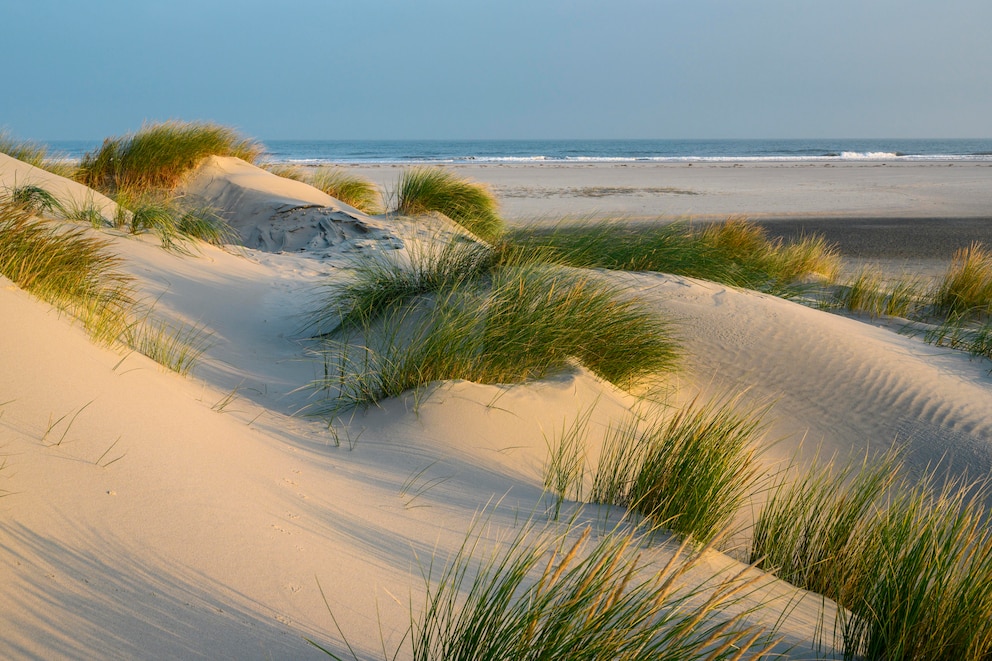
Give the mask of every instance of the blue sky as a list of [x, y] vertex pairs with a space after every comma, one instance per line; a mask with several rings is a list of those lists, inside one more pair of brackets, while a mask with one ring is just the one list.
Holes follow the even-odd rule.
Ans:
[[219, 121], [260, 139], [587, 138], [992, 137], [992, 3], [987, 0], [275, 0], [88, 0], [0, 0], [0, 61], [5, 62], [0, 124], [18, 137], [42, 140], [96, 139], [137, 129], [143, 122], [174, 118]]

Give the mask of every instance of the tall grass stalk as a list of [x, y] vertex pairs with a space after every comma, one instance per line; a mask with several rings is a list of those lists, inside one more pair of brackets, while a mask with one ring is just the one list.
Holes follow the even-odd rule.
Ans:
[[877, 460], [848, 463], [844, 466], [815, 464], [797, 478], [780, 480], [756, 525], [751, 559], [792, 583], [830, 597], [847, 610], [841, 613], [838, 634], [845, 644], [845, 658], [874, 660], [945, 659], [979, 660], [992, 656], [992, 530], [986, 503], [989, 482], [968, 483], [960, 479], [940, 479], [933, 470], [914, 480], [902, 476], [897, 454], [887, 453]]
[[888, 283], [880, 271], [872, 267], [864, 267], [845, 285], [839, 288], [834, 296], [838, 305], [849, 312], [866, 313], [873, 318], [884, 315], [908, 318], [921, 314], [928, 303], [928, 293], [924, 284], [919, 279], [905, 278], [897, 280], [893, 283]]
[[948, 317], [954, 316], [979, 315], [986, 316], [992, 314], [992, 253], [980, 244], [976, 243], [967, 248], [956, 251], [950, 267], [936, 287], [934, 298], [934, 304], [938, 311]]
[[120, 137], [107, 138], [99, 149], [84, 156], [81, 163], [79, 177], [82, 183], [112, 195], [121, 189], [139, 192], [171, 190], [177, 185], [184, 174], [196, 166], [203, 158], [213, 155], [238, 157], [250, 162], [256, 161], [264, 150], [259, 143], [240, 136], [232, 129], [211, 123], [170, 121], [144, 126], [137, 132]]
[[760, 227], [741, 218], [733, 218], [726, 222], [699, 227], [683, 222], [643, 226], [617, 221], [593, 221], [563, 222], [550, 229], [517, 229], [508, 234], [507, 241], [542, 259], [579, 267], [637, 271], [655, 271], [690, 276], [742, 287], [777, 292], [785, 291], [795, 283], [809, 279], [832, 280], [839, 270], [839, 258], [835, 248], [826, 244], [822, 238], [809, 237], [787, 244], [769, 239]]
[[708, 544], [718, 536], [729, 535], [732, 522], [755, 488], [759, 475], [758, 455], [760, 451], [761, 421], [758, 415], [741, 415], [732, 401], [703, 404], [692, 402], [666, 420], [657, 419], [642, 432], [639, 443], [644, 448], [635, 450], [634, 458], [640, 461], [629, 490], [621, 502], [653, 519], [656, 523], [703, 544]]
[[902, 483], [877, 517], [871, 520], [863, 537], [852, 584], [841, 600], [850, 610], [851, 616], [841, 624], [846, 657], [894, 660], [926, 659], [967, 661], [992, 658], [992, 529], [985, 504], [988, 482], [976, 488], [959, 480], [948, 480], [939, 488], [932, 473], [918, 483]]
[[[550, 535], [527, 526], [502, 548], [481, 559], [478, 541], [467, 540], [455, 558], [435, 577], [433, 563], [425, 573], [426, 598], [411, 627], [412, 657], [418, 661], [561, 659], [722, 659], [759, 658], [775, 644], [770, 633], [746, 625], [747, 609], [738, 608], [744, 594], [755, 589], [759, 578], [745, 576], [746, 571], [711, 584], [686, 589], [682, 580], [702, 555], [681, 547], [664, 567], [642, 566], [638, 548], [642, 542], [638, 532], [614, 531], [593, 542], [588, 527], [579, 538]], [[743, 611], [733, 616], [722, 614], [731, 607]]]
[[5, 131], [0, 131], [0, 152], [20, 161], [66, 178], [72, 178], [77, 170], [76, 166], [60, 157], [50, 155], [45, 145], [30, 141], [18, 140]]
[[456, 237], [447, 242], [433, 240], [409, 247], [409, 261], [384, 258], [364, 259], [354, 265], [355, 277], [343, 285], [336, 283], [329, 288], [326, 305], [317, 309], [311, 317], [309, 327], [320, 333], [327, 333], [342, 324], [346, 327], [358, 327], [369, 323], [391, 306], [405, 303], [419, 295], [442, 291], [477, 280], [492, 270], [496, 257], [491, 247], [462, 237]]
[[187, 375], [197, 363], [203, 352], [208, 348], [210, 334], [200, 327], [184, 325], [177, 327], [164, 322], [152, 319], [147, 314], [144, 319], [130, 327], [121, 340], [130, 347], [165, 367], [181, 375]]
[[87, 235], [84, 230], [61, 227], [54, 223], [36, 218], [30, 209], [8, 200], [0, 201], [0, 272], [23, 289], [79, 318], [94, 338], [107, 343], [116, 340], [128, 325], [128, 315], [134, 304], [130, 278], [118, 271], [120, 260], [108, 251], [108, 242]]
[[314, 173], [310, 180], [310, 184], [329, 195], [367, 214], [377, 214], [383, 212], [381, 192], [374, 183], [362, 177], [334, 168], [336, 169], [320, 169]]
[[464, 379], [482, 383], [514, 383], [547, 375], [577, 360], [602, 377], [620, 385], [629, 385], [640, 378], [671, 369], [678, 353], [667, 324], [649, 309], [597, 275], [538, 265], [522, 267], [498, 269], [484, 280], [462, 280], [434, 294], [418, 296], [356, 329], [361, 342], [355, 349], [350, 342], [355, 334], [345, 327], [342, 337], [330, 341], [327, 363], [339, 365], [338, 374], [316, 384], [319, 389], [339, 389], [346, 403], [367, 404], [437, 380]]
[[118, 213], [113, 225], [134, 234], [152, 233], [158, 236], [164, 248], [185, 253], [190, 253], [188, 242], [192, 240], [202, 241], [215, 245], [222, 245], [235, 242], [238, 234], [211, 208], [188, 208], [176, 200], [161, 195], [139, 194], [129, 191], [119, 191], [117, 195]]
[[772, 488], [771, 494], [754, 527], [750, 562], [800, 587], [839, 601], [847, 590], [857, 563], [856, 558], [860, 550], [858, 534], [863, 531], [864, 522], [896, 479], [900, 465], [897, 454], [890, 453], [877, 460], [852, 461], [839, 466], [834, 460], [824, 463], [816, 462], [807, 470], [797, 476], [791, 471], [784, 471]]
[[498, 203], [493, 195], [485, 185], [459, 177], [451, 172], [440, 168], [413, 168], [402, 173], [398, 186], [398, 213], [409, 215], [418, 215], [436, 211], [443, 214], [485, 240], [494, 240], [504, 232], [503, 223], [498, 214]]

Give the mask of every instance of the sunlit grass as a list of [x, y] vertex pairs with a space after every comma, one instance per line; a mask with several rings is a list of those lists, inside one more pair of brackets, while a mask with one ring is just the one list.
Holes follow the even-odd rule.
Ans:
[[485, 240], [493, 240], [500, 236], [504, 230], [503, 223], [498, 214], [498, 204], [496, 198], [485, 185], [460, 177], [443, 168], [422, 167], [403, 171], [398, 186], [398, 214], [417, 215], [432, 212], [440, 212]]
[[992, 314], [992, 253], [980, 244], [972, 244], [969, 248], [958, 250], [954, 256], [950, 267], [937, 286], [934, 296], [935, 307], [947, 316], [986, 315]]
[[309, 183], [325, 193], [367, 214], [377, 214], [383, 212], [382, 197], [378, 188], [373, 182], [361, 177], [336, 168], [331, 169], [322, 168], [313, 174]]
[[130, 279], [119, 271], [120, 259], [110, 253], [108, 242], [86, 234], [84, 230], [64, 227], [35, 217], [31, 209], [8, 200], [0, 201], [0, 272], [23, 289], [82, 320], [93, 338], [109, 343], [117, 339], [128, 324], [127, 316], [134, 304]]
[[828, 596], [845, 608], [837, 633], [843, 640], [846, 658], [876, 660], [944, 659], [979, 660], [992, 656], [992, 530], [987, 505], [988, 481], [972, 484], [959, 479], [939, 480], [935, 470], [911, 480], [903, 475], [896, 457], [890, 453], [879, 460], [854, 462], [842, 466], [815, 464], [796, 478], [782, 479], [757, 522], [751, 558], [796, 585]]
[[684, 275], [737, 286], [775, 292], [785, 291], [790, 286], [808, 279], [832, 280], [838, 272], [839, 260], [836, 250], [819, 238], [811, 237], [787, 244], [769, 239], [760, 227], [743, 219], [733, 218], [725, 222], [696, 227], [686, 222], [645, 225], [634, 225], [621, 221], [564, 221], [551, 228], [515, 229], [507, 234], [506, 241], [532, 253], [538, 258], [579, 267], [635, 271], [652, 271]]
[[238, 157], [253, 163], [262, 153], [261, 144], [240, 136], [232, 129], [211, 123], [170, 121], [145, 126], [135, 133], [106, 139], [99, 149], [84, 156], [81, 163], [79, 178], [85, 184], [109, 194], [122, 190], [140, 193], [151, 191], [169, 191], [177, 185], [184, 174], [196, 166], [203, 158], [213, 155]]
[[5, 131], [0, 131], [0, 152], [20, 161], [63, 177], [72, 178], [77, 170], [77, 166], [58, 156], [50, 155], [46, 146], [32, 141], [18, 140]]
[[775, 633], [747, 624], [746, 618], [756, 607], [742, 606], [745, 596], [758, 588], [763, 578], [746, 570], [687, 587], [686, 575], [695, 568], [705, 550], [693, 551], [682, 545], [667, 563], [654, 565], [644, 561], [645, 531], [616, 529], [594, 540], [588, 527], [581, 534], [567, 529], [562, 535], [530, 523], [523, 525], [514, 536], [491, 551], [484, 551], [481, 540], [471, 532], [454, 558], [436, 569], [434, 557], [424, 571], [426, 595], [419, 610], [411, 606], [410, 653], [415, 661], [488, 660], [560, 660], [599, 659], [639, 661], [646, 659], [725, 659], [760, 658], [776, 644]]
[[383, 312], [373, 319], [366, 313], [343, 309], [339, 316], [360, 322], [357, 328], [346, 328], [341, 336], [327, 339], [328, 378], [316, 384], [319, 390], [339, 390], [342, 398], [352, 404], [368, 404], [438, 380], [465, 379], [481, 383], [513, 383], [540, 378], [565, 368], [575, 359], [605, 379], [623, 386], [672, 368], [679, 352], [665, 321], [642, 304], [598, 275], [539, 265], [499, 268], [485, 278], [460, 280], [435, 293], [414, 296], [401, 305], [383, 305]]

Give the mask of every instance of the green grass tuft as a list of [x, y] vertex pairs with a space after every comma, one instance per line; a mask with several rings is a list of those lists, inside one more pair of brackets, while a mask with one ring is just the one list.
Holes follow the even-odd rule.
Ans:
[[73, 179], [78, 170], [77, 166], [60, 157], [49, 155], [46, 146], [35, 142], [18, 140], [5, 131], [0, 131], [0, 152], [18, 160], [60, 176]]
[[31, 209], [7, 199], [0, 202], [0, 272], [23, 289], [80, 319], [94, 338], [107, 343], [115, 341], [128, 325], [127, 315], [134, 304], [131, 289], [131, 279], [117, 271], [120, 260], [108, 252], [108, 242], [86, 235], [85, 230], [64, 228], [52, 222], [36, 218]]
[[986, 504], [989, 482], [967, 483], [959, 479], [946, 479], [940, 486], [934, 470], [915, 480], [903, 477], [897, 456], [890, 453], [875, 461], [853, 462], [844, 466], [814, 464], [794, 481], [781, 480], [756, 524], [752, 559], [798, 586], [825, 594], [845, 608], [837, 633], [844, 641], [845, 659], [945, 659], [980, 660], [992, 656], [992, 529]]
[[506, 543], [479, 559], [479, 540], [467, 539], [455, 557], [436, 576], [432, 564], [425, 572], [426, 595], [421, 612], [412, 617], [411, 635], [412, 658], [418, 661], [465, 659], [519, 660], [524, 659], [603, 659], [618, 660], [706, 658], [717, 659], [759, 658], [774, 645], [773, 634], [745, 624], [751, 608], [741, 607], [742, 596], [756, 587], [761, 578], [744, 576], [747, 570], [692, 589], [682, 585], [684, 576], [695, 567], [701, 555], [680, 547], [666, 566], [643, 566], [638, 548], [645, 542], [639, 531], [614, 530], [593, 541], [588, 528], [580, 535], [555, 535], [528, 524]]
[[158, 236], [164, 248], [189, 254], [188, 242], [194, 240], [202, 241], [215, 245], [223, 245], [237, 241], [237, 234], [220, 216], [208, 208], [189, 208], [181, 204], [180, 200], [152, 194], [135, 195], [130, 192], [122, 191], [117, 194], [118, 214], [114, 221], [114, 225], [133, 234], [153, 233]]
[[485, 240], [494, 240], [504, 232], [503, 223], [498, 214], [498, 203], [493, 195], [485, 185], [461, 178], [449, 171], [439, 168], [414, 168], [403, 173], [398, 184], [398, 214], [417, 215], [433, 212], [440, 212]]
[[261, 167], [266, 170], [277, 176], [300, 182], [307, 182], [307, 174], [302, 167], [290, 164], [266, 164]]
[[202, 354], [208, 347], [210, 335], [201, 328], [193, 326], [183, 326], [177, 327], [150, 318], [147, 316], [138, 323], [133, 325], [125, 334], [123, 340], [127, 345], [165, 367], [181, 375], [187, 375], [193, 368]]
[[383, 211], [381, 193], [373, 182], [358, 176], [350, 174], [340, 169], [320, 169], [311, 177], [310, 184], [327, 194], [367, 214], [377, 214]]
[[773, 292], [787, 292], [792, 285], [807, 279], [830, 280], [836, 276], [839, 260], [835, 249], [816, 236], [788, 244], [768, 239], [761, 227], [735, 217], [724, 223], [708, 225], [700, 229], [683, 222], [664, 224], [638, 225], [617, 221], [593, 221], [563, 222], [550, 229], [538, 228], [517, 229], [508, 234], [506, 241], [536, 258], [578, 267], [636, 271], [654, 271], [694, 277], [736, 286]]
[[135, 133], [120, 137], [108, 138], [97, 151], [86, 154], [82, 160], [79, 178], [85, 184], [109, 194], [124, 190], [140, 193], [151, 191], [170, 191], [178, 184], [184, 174], [196, 166], [203, 158], [213, 155], [238, 157], [250, 162], [256, 161], [263, 151], [261, 144], [240, 136], [229, 128], [210, 123], [169, 121], [145, 126]]
[[[355, 329], [344, 327], [342, 339], [330, 340], [325, 356], [328, 366], [337, 364], [336, 375], [316, 384], [319, 389], [339, 389], [344, 400], [352, 404], [368, 404], [438, 380], [465, 379], [482, 383], [513, 383], [544, 376], [567, 367], [575, 359], [604, 378], [622, 386], [672, 368], [678, 352], [665, 322], [637, 301], [598, 276], [549, 266], [532, 265], [499, 268], [485, 278], [460, 280], [433, 294], [416, 296], [399, 305], [379, 303], [385, 311], [373, 319], [366, 312], [343, 309], [340, 317], [360, 322], [356, 332], [362, 339], [355, 348], [349, 343]], [[377, 289], [363, 285], [374, 298]]]
[[992, 314], [992, 253], [976, 242], [968, 248], [957, 251], [953, 258], [951, 266], [938, 284], [934, 296], [934, 304], [938, 311], [948, 317], [972, 315], [987, 316]]

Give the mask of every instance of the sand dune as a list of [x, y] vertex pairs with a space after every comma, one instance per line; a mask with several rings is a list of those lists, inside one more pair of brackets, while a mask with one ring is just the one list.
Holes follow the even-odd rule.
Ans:
[[[328, 420], [296, 414], [314, 401], [307, 386], [324, 368], [304, 330], [306, 311], [360, 259], [404, 256], [419, 242], [438, 240], [458, 230], [449, 224], [367, 216], [321, 193], [230, 159], [211, 159], [186, 182], [187, 195], [221, 207], [248, 247], [230, 252], [206, 246], [193, 256], [167, 252], [147, 241], [116, 235], [109, 239], [158, 317], [197, 326], [210, 334], [210, 345], [189, 379], [169, 373], [141, 355], [95, 346], [73, 322], [0, 279], [0, 365], [0, 451], [7, 461], [0, 473], [2, 519], [0, 655], [6, 658], [323, 658], [305, 637], [347, 656], [327, 605], [362, 658], [378, 658], [381, 636], [387, 649], [396, 648], [424, 591], [422, 564], [433, 555], [441, 562], [458, 549], [480, 511], [489, 511], [484, 539], [504, 538], [532, 513], [545, 518], [543, 475], [550, 437], [590, 411], [588, 456], [594, 460], [605, 429], [638, 405], [638, 399], [580, 369], [516, 387], [452, 382]], [[611, 274], [676, 323], [687, 353], [681, 370], [664, 384], [680, 398], [745, 391], [748, 402], [771, 403], [769, 437], [779, 441], [767, 461], [792, 455], [801, 444], [843, 454], [903, 444], [915, 469], [950, 456], [954, 466], [982, 473], [992, 468], [992, 385], [988, 364], [930, 347], [885, 328], [724, 286], [658, 274]], [[809, 659], [822, 611], [830, 628], [832, 607], [772, 578], [745, 603], [768, 603], [751, 620], [773, 625], [788, 608], [779, 649]], [[686, 580], [701, 582], [742, 566], [727, 556], [712, 551]], [[602, 532], [618, 517], [589, 506], [579, 517]], [[648, 550], [646, 562], [664, 562], [674, 549], [670, 542]]]

